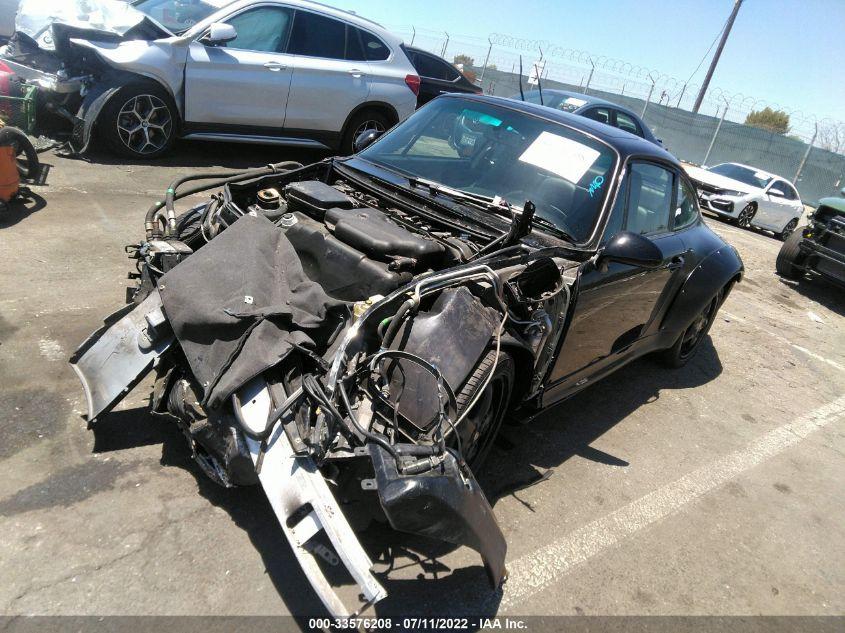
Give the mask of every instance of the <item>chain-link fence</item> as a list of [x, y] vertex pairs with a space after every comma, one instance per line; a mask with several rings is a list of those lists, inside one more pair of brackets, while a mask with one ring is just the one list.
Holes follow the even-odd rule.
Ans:
[[[741, 162], [774, 173], [794, 182], [805, 203], [815, 205], [821, 197], [832, 195], [845, 184], [845, 123], [765, 102], [743, 94], [728, 94], [716, 87], [708, 91], [699, 113], [690, 112], [700, 86], [623, 61], [560, 47], [546, 41], [518, 39], [496, 33], [486, 39], [393, 25], [392, 30], [402, 36], [408, 44], [428, 50], [451, 61], [458, 55], [464, 56], [464, 70], [471, 72], [487, 94], [518, 97], [521, 82], [524, 90], [536, 88], [528, 85], [529, 76], [539, 74], [543, 89], [560, 89], [586, 93], [618, 103], [640, 113], [666, 148], [681, 160], [698, 165], [726, 162]], [[789, 114], [789, 129], [783, 134], [745, 124], [746, 115], [767, 107]]]

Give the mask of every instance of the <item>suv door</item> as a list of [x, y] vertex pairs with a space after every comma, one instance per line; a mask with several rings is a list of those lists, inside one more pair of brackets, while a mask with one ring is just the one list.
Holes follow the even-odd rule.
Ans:
[[340, 133], [352, 109], [365, 102], [369, 94], [368, 65], [360, 30], [341, 21], [297, 8], [288, 51], [294, 55], [294, 68], [286, 117], [286, 128], [293, 130], [315, 130]]
[[418, 105], [422, 105], [441, 94], [457, 91], [456, 85], [461, 75], [455, 67], [439, 58], [417, 51], [413, 64], [422, 79], [418, 99]]
[[646, 332], [653, 321], [662, 312], [667, 296], [685, 270], [685, 246], [680, 236], [671, 231], [670, 210], [675, 199], [675, 183], [677, 176], [672, 170], [655, 162], [629, 162], [628, 170], [605, 230], [605, 242], [621, 229], [646, 235], [657, 245], [663, 256], [662, 266], [652, 269], [615, 262], [597, 268], [591, 260], [582, 265], [576, 302], [570, 325], [550, 377], [549, 402], [565, 396], [588, 381], [605, 367], [620, 359]]
[[232, 14], [224, 21], [236, 29], [238, 38], [225, 44], [207, 47], [200, 41], [202, 36], [190, 44], [185, 71], [185, 119], [188, 123], [209, 124], [215, 129], [225, 126], [249, 126], [249, 131], [255, 134], [256, 128], [283, 128], [294, 59], [285, 53], [293, 15], [292, 9], [276, 5], [262, 5]]

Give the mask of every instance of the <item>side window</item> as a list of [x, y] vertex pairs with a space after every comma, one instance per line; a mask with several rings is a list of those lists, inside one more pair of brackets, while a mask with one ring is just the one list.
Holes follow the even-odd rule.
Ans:
[[237, 33], [237, 37], [226, 44], [226, 48], [264, 52], [284, 52], [291, 21], [292, 11], [287, 8], [264, 6], [245, 11], [226, 20], [226, 23], [234, 27]]
[[447, 81], [453, 81], [459, 76], [459, 72], [449, 64], [431, 56], [422, 54], [418, 54], [416, 68], [421, 76], [429, 78]]
[[293, 54], [307, 56], [341, 60], [345, 58], [346, 30], [346, 25], [340, 21], [301, 10], [297, 10], [293, 26], [288, 52]]
[[673, 225], [673, 230], [680, 230], [692, 224], [699, 215], [696, 205], [696, 191], [684, 180], [679, 178], [680, 185], [678, 193], [678, 204], [674, 212]]
[[[365, 57], [367, 61], [382, 61], [387, 59], [390, 55], [390, 49], [382, 41], [372, 34], [362, 30], [356, 29], [359, 32], [363, 46]], [[355, 28], [350, 26], [350, 29]]]
[[642, 137], [643, 133], [638, 124], [632, 117], [627, 114], [617, 110], [615, 113], [616, 117], [616, 127], [632, 134]]
[[626, 230], [641, 234], [648, 234], [665, 232], [668, 228], [673, 195], [673, 174], [664, 168], [650, 163], [632, 163], [629, 183], [630, 189], [629, 200], [627, 209]]
[[592, 108], [580, 114], [585, 117], [605, 124], [610, 124], [610, 112], [608, 108]]
[[604, 245], [615, 235], [623, 229], [625, 218], [625, 212], [630, 178], [626, 176], [620, 188], [613, 206], [611, 210], [610, 215], [601, 243]]
[[787, 184], [788, 193], [791, 194], [790, 200], [796, 201], [801, 199], [797, 191], [791, 184]]
[[777, 191], [781, 193], [783, 198], [787, 200], [795, 200], [797, 197], [797, 195], [789, 184], [784, 181], [777, 181], [770, 187], [770, 191]]

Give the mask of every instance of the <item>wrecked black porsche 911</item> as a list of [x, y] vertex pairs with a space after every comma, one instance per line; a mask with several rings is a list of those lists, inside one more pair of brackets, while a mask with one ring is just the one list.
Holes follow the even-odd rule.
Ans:
[[[494, 587], [505, 579], [506, 541], [472, 472], [480, 467], [504, 419], [522, 419], [567, 397], [638, 356], [657, 351], [670, 366], [680, 366], [693, 356], [743, 267], [738, 254], [702, 223], [694, 191], [677, 160], [657, 146], [617, 129], [540, 106], [496, 98], [457, 95], [440, 97], [379, 139], [364, 132], [356, 156], [304, 166], [286, 163], [235, 175], [190, 176], [176, 181], [146, 215], [146, 238], [133, 250], [139, 273], [128, 304], [78, 349], [71, 361], [88, 395], [90, 424], [111, 408], [151, 370], [156, 373], [151, 409], [176, 419], [204, 473], [223, 486], [261, 484], [308, 579], [332, 615], [356, 613], [386, 595], [344, 513], [365, 509], [398, 530], [432, 537], [478, 550]], [[312, 546], [317, 535], [331, 544], [331, 560], [342, 562], [360, 588], [360, 604], [344, 605], [322, 570], [326, 552]], [[174, 203], [187, 195], [214, 189], [209, 201], [178, 215]]]

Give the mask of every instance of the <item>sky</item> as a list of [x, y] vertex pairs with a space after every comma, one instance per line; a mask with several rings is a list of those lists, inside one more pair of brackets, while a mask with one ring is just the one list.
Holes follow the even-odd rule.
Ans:
[[[493, 32], [520, 38], [543, 40], [568, 48], [624, 60], [685, 81], [698, 65], [729, 16], [735, 0], [426, 0], [413, 2], [397, 0], [323, 0], [397, 30], [424, 29], [449, 32], [453, 41], [468, 36], [484, 39]], [[845, 121], [845, 0], [744, 0], [710, 86], [731, 94], [739, 93], [820, 118], [828, 117]], [[710, 60], [709, 56], [690, 83], [701, 83]], [[449, 46], [447, 57], [460, 52], [459, 45]]]

